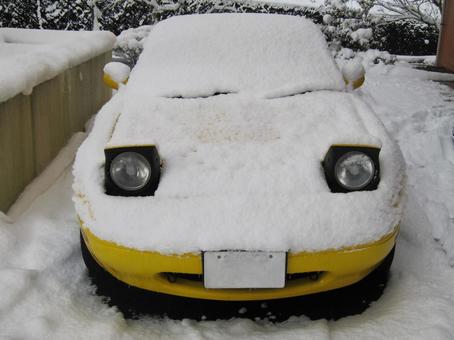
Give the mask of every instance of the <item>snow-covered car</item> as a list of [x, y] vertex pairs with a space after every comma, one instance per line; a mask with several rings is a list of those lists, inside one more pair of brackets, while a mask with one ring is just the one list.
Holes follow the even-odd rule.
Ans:
[[85, 262], [101, 293], [120, 296], [118, 303], [135, 301], [171, 313], [176, 300], [185, 302], [189, 312], [197, 310], [210, 301], [271, 301], [329, 291], [354, 284], [375, 273], [386, 276], [390, 266], [401, 217], [405, 167], [400, 150], [370, 107], [361, 98], [361, 94], [348, 90], [318, 27], [307, 19], [291, 16], [255, 14], [211, 14], [174, 17], [157, 24], [150, 33], [140, 57], [127, 82], [97, 115], [93, 130], [78, 151], [74, 166], [74, 202], [81, 225], [81, 243]]

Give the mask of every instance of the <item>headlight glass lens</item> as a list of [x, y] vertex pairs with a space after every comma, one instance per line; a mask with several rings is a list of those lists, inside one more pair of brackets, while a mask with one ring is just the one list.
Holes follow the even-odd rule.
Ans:
[[115, 184], [120, 188], [127, 191], [132, 191], [139, 190], [146, 186], [146, 185], [150, 179], [151, 173], [151, 167], [147, 159], [140, 154], [135, 152], [124, 152], [115, 157], [112, 162], [110, 168], [110, 175]]
[[335, 176], [338, 183], [348, 190], [359, 190], [367, 186], [373, 179], [375, 171], [375, 167], [371, 158], [363, 152], [353, 151], [347, 153], [338, 159], [335, 166]]

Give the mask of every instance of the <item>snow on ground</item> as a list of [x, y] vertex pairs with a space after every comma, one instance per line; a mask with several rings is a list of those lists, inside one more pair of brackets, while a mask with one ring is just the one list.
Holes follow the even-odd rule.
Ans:
[[[124, 320], [115, 308], [109, 308], [94, 293], [94, 287], [90, 285], [79, 250], [79, 232], [71, 197], [72, 177], [70, 167], [62, 168], [67, 162], [57, 162], [49, 168], [47, 177], [41, 177], [34, 184], [38, 189], [49, 183], [49, 189], [36, 199], [27, 210], [13, 221], [0, 214], [0, 334], [0, 338], [36, 339], [49, 338], [60, 339], [101, 338], [130, 339], [146, 337], [153, 339], [358, 339], [454, 339], [454, 210], [454, 145], [450, 137], [451, 128], [454, 124], [454, 92], [443, 85], [425, 80], [421, 74], [400, 66], [394, 67], [380, 64], [367, 69], [365, 86], [361, 90], [366, 101], [372, 105], [401, 146], [407, 163], [408, 187], [408, 201], [398, 243], [390, 281], [384, 295], [363, 314], [334, 321], [311, 321], [303, 317], [296, 317], [280, 324], [275, 324], [238, 319], [212, 322], [178, 321], [148, 317], [140, 320]], [[75, 149], [73, 144], [62, 152], [72, 155]], [[62, 171], [61, 175], [55, 182], [49, 174]], [[25, 196], [33, 194], [32, 189]], [[19, 205], [28, 197], [23, 197]]]

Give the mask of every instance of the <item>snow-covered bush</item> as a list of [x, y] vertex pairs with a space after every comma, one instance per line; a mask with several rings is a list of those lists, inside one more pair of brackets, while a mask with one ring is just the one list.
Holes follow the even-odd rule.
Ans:
[[[105, 17], [99, 19], [100, 24], [103, 29], [108, 29], [115, 32], [120, 28], [120, 34], [117, 39], [117, 43], [114, 50], [114, 54], [126, 59], [130, 65], [134, 65], [143, 48], [142, 44], [143, 40], [151, 29], [151, 25], [170, 16], [177, 15], [213, 13], [276, 13], [308, 17], [318, 24], [322, 23], [322, 17], [320, 13], [317, 9], [288, 5], [263, 3], [251, 1], [229, 0], [185, 0], [177, 3], [172, 6], [163, 4], [159, 9], [150, 7], [140, 10], [140, 5], [145, 7], [150, 6], [149, 1], [123, 2], [118, 2], [114, 1], [113, 5], [107, 6], [113, 0], [97, 0], [98, 7]], [[137, 27], [128, 29], [121, 29], [124, 27]], [[111, 15], [106, 15], [109, 11], [113, 11]]]
[[340, 69], [342, 69], [344, 65], [352, 61], [360, 61], [363, 66], [367, 69], [372, 65], [381, 64], [394, 64], [396, 61], [396, 56], [389, 53], [385, 51], [381, 51], [372, 49], [365, 51], [356, 51], [356, 52], [351, 49], [346, 48], [342, 48], [334, 54], [335, 60]]
[[38, 8], [37, 3], [32, 1], [20, 1], [16, 2], [10, 1], [0, 1], [0, 27], [10, 27], [33, 28], [38, 28], [38, 18], [37, 14]]
[[146, 25], [135, 28], [128, 29], [123, 31], [118, 35], [114, 49], [114, 55], [125, 59], [126, 63], [132, 66], [134, 65], [143, 49], [143, 45], [144, 39], [148, 34], [153, 26], [150, 25]]
[[365, 51], [370, 48], [389, 52], [394, 54], [413, 55], [428, 55], [436, 53], [438, 38], [438, 32], [435, 27], [412, 20], [389, 21], [384, 17], [370, 14], [367, 7], [356, 9], [349, 8], [341, 0], [328, 0], [320, 10], [323, 14], [323, 21], [322, 30], [325, 34], [331, 46], [336, 52], [343, 48], [349, 48], [354, 50]]
[[260, 2], [256, 1], [240, 0], [185, 0], [180, 8], [181, 14], [208, 13], [263, 13], [282, 14], [299, 16], [303, 16], [310, 19], [316, 23], [322, 23], [322, 16], [319, 10], [315, 8], [286, 4]]
[[[369, 44], [369, 40], [371, 37], [369, 33], [370, 24], [364, 19], [360, 10], [354, 9], [347, 7], [343, 1], [339, 0], [326, 0], [324, 6], [319, 9], [323, 13], [322, 29], [329, 42], [331, 48], [338, 50], [344, 47], [355, 49], [367, 49]], [[367, 37], [362, 33], [367, 32]]]
[[394, 54], [407, 55], [431, 55], [436, 54], [438, 39], [438, 30], [433, 26], [425, 24], [412, 20], [406, 20], [402, 21], [381, 21], [373, 24], [372, 29], [373, 27], [374, 36], [370, 45], [371, 48], [387, 51]]
[[117, 35], [126, 30], [144, 25], [151, 25], [161, 20], [160, 16], [161, 12], [158, 7], [152, 5], [153, 2], [145, 0], [126, 1], [110, 0], [96, 0], [96, 5], [99, 12], [97, 19], [98, 20], [100, 29], [108, 30]]
[[0, 1], [0, 27], [38, 28], [64, 30], [92, 30], [93, 17], [91, 1], [85, 0], [59, 0], [61, 1], [46, 0], [34, 1], [31, 0], [27, 1]]
[[91, 30], [93, 21], [92, 14], [92, 9], [89, 1], [85, 0], [62, 0], [58, 1], [48, 0], [40, 0], [40, 27], [49, 29], [66, 30]]
[[168, 17], [178, 15], [212, 13], [275, 13], [302, 16], [308, 17], [317, 23], [321, 23], [321, 15], [317, 9], [283, 4], [276, 4], [264, 3], [253, 1], [231, 0], [196, 0], [154, 1], [144, 0], [128, 1], [106, 0], [97, 0], [96, 5], [101, 14], [98, 20], [102, 29], [106, 29], [118, 34], [127, 29], [144, 25], [154, 24]]

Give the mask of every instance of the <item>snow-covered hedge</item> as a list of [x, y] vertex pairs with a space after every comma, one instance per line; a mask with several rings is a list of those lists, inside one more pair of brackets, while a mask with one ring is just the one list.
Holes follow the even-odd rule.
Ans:
[[437, 31], [434, 27], [411, 20], [407, 20], [405, 21], [400, 21], [380, 23], [381, 22], [375, 23], [372, 26], [374, 34], [370, 47], [395, 54], [406, 55], [432, 55], [436, 54], [439, 33]]
[[228, 0], [185, 0], [167, 4], [163, 3], [158, 7], [154, 7], [150, 1], [143, 0], [131, 1], [99, 0], [96, 3], [99, 9], [102, 14], [99, 19], [100, 26], [117, 34], [127, 29], [144, 25], [148, 25], [156, 23], [168, 17], [176, 15], [211, 13], [276, 13], [303, 16], [310, 18], [317, 23], [321, 23], [321, 15], [318, 9], [280, 4], [261, 3], [256, 1]]
[[435, 27], [412, 20], [392, 21], [385, 20], [386, 18], [369, 14], [365, 15], [364, 11], [356, 9], [349, 8], [342, 4], [338, 5], [334, 0], [331, 4], [320, 8], [321, 13], [323, 13], [323, 20], [322, 29], [331, 45], [336, 51], [342, 48], [349, 48], [355, 50], [364, 51], [368, 49], [375, 49], [401, 55], [432, 55], [436, 53], [438, 37], [438, 33]]
[[[101, 0], [92, 1], [84, 0], [61, 0], [57, 2], [49, 0], [31, 1], [22, 0], [13, 2], [0, 2], [0, 27], [14, 27], [83, 30], [98, 29], [109, 30], [118, 35], [122, 32], [145, 25], [152, 25], [170, 16], [199, 13], [217, 13], [224, 12], [247, 13], [276, 13], [308, 17], [321, 26], [332, 48], [338, 51], [341, 47], [357, 50], [366, 50], [370, 48], [388, 51], [395, 54], [416, 55], [424, 55], [435, 54], [438, 38], [438, 33], [435, 27], [409, 20], [399, 21], [387, 21], [362, 10], [349, 8], [340, 0], [327, 0], [326, 4], [318, 8], [312, 8], [293, 5], [264, 3], [249, 0], [137, 0], [133, 1]], [[117, 52], [134, 62], [141, 50], [140, 40], [144, 37], [140, 28], [137, 32], [127, 31], [132, 34], [129, 45], [118, 43]]]
[[120, 33], [117, 38], [113, 53], [115, 58], [122, 59], [118, 61], [120, 61], [131, 66], [135, 65], [138, 58], [143, 49], [144, 38], [147, 37], [152, 27], [151, 25], [144, 25], [138, 27], [125, 30]]
[[0, 1], [0, 27], [30, 28], [35, 29], [41, 28], [63, 30], [91, 30], [93, 26], [93, 9], [90, 1], [84, 0], [62, 0], [58, 1], [48, 0], [19, 0], [17, 1]]

